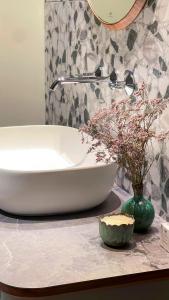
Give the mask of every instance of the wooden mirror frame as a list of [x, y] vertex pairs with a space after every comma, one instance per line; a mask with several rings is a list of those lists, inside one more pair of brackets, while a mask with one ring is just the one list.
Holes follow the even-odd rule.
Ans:
[[93, 13], [104, 26], [110, 30], [118, 30], [126, 28], [129, 25], [133, 22], [142, 10], [145, 5], [147, 1], [148, 0], [135, 0], [135, 2], [134, 4], [125, 17], [118, 22], [117, 23], [109, 24], [105, 22], [100, 18], [96, 15], [91, 6], [89, 3], [89, 1], [87, 0], [90, 7]]

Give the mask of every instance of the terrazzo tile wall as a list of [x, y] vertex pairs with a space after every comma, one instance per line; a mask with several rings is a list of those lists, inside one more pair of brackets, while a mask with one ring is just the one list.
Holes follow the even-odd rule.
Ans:
[[[52, 82], [60, 75], [73, 75], [94, 72], [98, 65], [102, 66], [104, 75], [110, 74], [114, 68], [118, 75], [118, 80], [123, 80], [125, 71], [130, 70], [134, 73], [135, 79], [138, 84], [145, 80], [150, 97], [159, 96], [169, 98], [169, 5], [168, 0], [149, 0], [144, 10], [139, 16], [134, 23], [124, 30], [118, 31], [110, 31], [104, 28], [100, 23], [93, 15], [86, 0], [66, 0], [64, 1], [46, 0], [45, 5], [46, 49], [46, 124], [56, 124], [73, 126], [78, 128], [82, 123], [86, 123], [92, 114], [100, 107], [110, 104], [112, 99], [117, 100], [125, 96], [124, 90], [113, 91], [105, 83], [100, 84], [68, 85], [63, 88], [58, 88], [55, 93], [49, 94], [49, 88]], [[166, 147], [161, 154], [156, 156], [155, 162], [148, 176], [145, 191], [146, 194], [151, 194], [155, 204], [160, 214], [165, 218], [169, 219], [169, 160]], [[117, 183], [127, 191], [131, 191], [131, 185], [122, 169], [117, 176]], [[162, 122], [165, 128], [168, 126], [167, 122], [169, 115], [168, 111]]]

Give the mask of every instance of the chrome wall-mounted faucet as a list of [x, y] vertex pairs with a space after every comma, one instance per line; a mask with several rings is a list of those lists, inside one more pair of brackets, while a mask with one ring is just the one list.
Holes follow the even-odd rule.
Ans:
[[81, 75], [66, 77], [60, 77], [55, 80], [52, 84], [49, 90], [50, 92], [54, 92], [58, 86], [61, 86], [67, 84], [89, 83], [107, 83], [111, 89], [125, 89], [126, 92], [128, 96], [132, 95], [136, 87], [136, 86], [133, 74], [131, 71], [126, 71], [125, 74], [125, 80], [123, 81], [119, 81], [118, 82], [116, 73], [114, 69], [111, 74], [108, 76], [102, 76], [102, 68], [100, 67], [98, 68], [97, 68], [94, 74], [90, 73], [86, 73]]

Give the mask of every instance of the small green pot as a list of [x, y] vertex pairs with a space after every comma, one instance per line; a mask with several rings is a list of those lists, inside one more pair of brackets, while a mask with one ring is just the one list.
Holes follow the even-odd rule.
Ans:
[[143, 196], [138, 196], [130, 199], [122, 205], [121, 213], [125, 213], [133, 216], [135, 220], [134, 229], [135, 232], [146, 232], [152, 224], [155, 216], [155, 211], [153, 206], [150, 200], [145, 199]]
[[[134, 225], [134, 221], [133, 217], [130, 216], [125, 214], [113, 214], [115, 215], [111, 215], [99, 219], [99, 229], [100, 235], [102, 239], [105, 244], [111, 247], [120, 247], [124, 246], [129, 243], [133, 235]], [[130, 219], [131, 224], [122, 224], [118, 225], [112, 224], [114, 225], [106, 224], [106, 221], [105, 223], [106, 218], [111, 218], [116, 217], [119, 216], [124, 216]]]

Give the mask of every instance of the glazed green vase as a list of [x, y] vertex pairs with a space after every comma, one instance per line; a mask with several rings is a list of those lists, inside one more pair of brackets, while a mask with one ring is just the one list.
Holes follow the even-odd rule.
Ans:
[[123, 205], [121, 211], [122, 213], [126, 213], [133, 216], [135, 220], [134, 228], [134, 232], [146, 232], [149, 228], [153, 222], [155, 215], [155, 211], [150, 199], [149, 201], [142, 196], [134, 196], [134, 197], [130, 199], [126, 202]]

